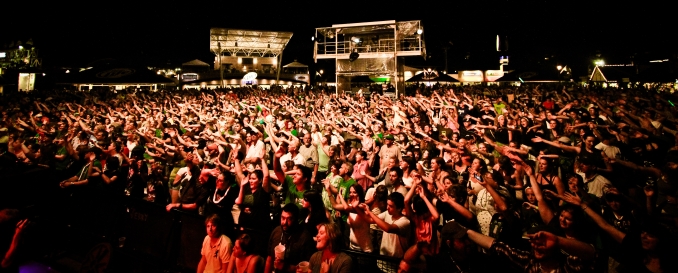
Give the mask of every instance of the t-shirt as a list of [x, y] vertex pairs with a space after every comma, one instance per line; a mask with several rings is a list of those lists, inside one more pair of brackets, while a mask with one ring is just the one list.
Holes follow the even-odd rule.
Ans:
[[288, 175], [285, 178], [284, 187], [285, 185], [285, 191], [284, 189], [285, 195], [284, 204], [293, 203], [295, 203], [301, 210], [302, 206], [303, 196], [306, 190], [302, 191], [298, 191], [296, 185], [293, 181], [293, 177]]
[[383, 212], [377, 216], [388, 224], [395, 224], [399, 229], [398, 233], [390, 233], [384, 232], [382, 238], [380, 250], [380, 255], [384, 255], [399, 258], [403, 258], [405, 251], [409, 248], [410, 228], [410, 221], [405, 216], [401, 216], [398, 220], [393, 220], [392, 216], [387, 212]]
[[350, 228], [350, 249], [371, 253], [372, 251], [372, 240], [370, 230], [370, 225], [363, 217], [359, 217], [357, 213], [350, 213], [348, 217], [348, 221]]
[[203, 272], [208, 273], [212, 273], [225, 272], [226, 270], [223, 264], [227, 264], [231, 256], [231, 252], [233, 247], [231, 240], [225, 235], [221, 235], [218, 242], [215, 245], [215, 247], [211, 247], [210, 242], [210, 237], [206, 236], [203, 242], [201, 251], [201, 255], [204, 256], [207, 262], [205, 268]]

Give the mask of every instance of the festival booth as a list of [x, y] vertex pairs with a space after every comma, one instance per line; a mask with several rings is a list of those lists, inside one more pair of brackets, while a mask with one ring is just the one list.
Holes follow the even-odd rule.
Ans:
[[625, 86], [632, 82], [636, 81], [636, 67], [632, 64], [623, 64], [621, 65], [598, 65], [593, 69], [592, 73], [589, 78], [589, 81], [593, 84], [600, 85], [604, 87], [618, 87]]
[[154, 91], [177, 85], [173, 80], [157, 74], [157, 73], [146, 68], [112, 67], [102, 67], [100, 68], [89, 68], [78, 72], [70, 71], [59, 76], [57, 84], [74, 86], [78, 90], [84, 91], [95, 89], [120, 90], [131, 88], [150, 90]]

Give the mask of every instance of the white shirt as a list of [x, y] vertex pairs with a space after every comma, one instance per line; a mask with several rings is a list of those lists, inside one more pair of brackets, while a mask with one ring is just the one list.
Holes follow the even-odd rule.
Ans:
[[291, 154], [289, 153], [284, 154], [286, 155], [281, 156], [280, 160], [280, 164], [283, 165], [284, 165], [286, 161], [291, 160], [293, 161], [295, 165], [298, 164], [304, 164], [304, 160], [303, 156], [299, 153], [293, 158]]
[[263, 142], [259, 139], [258, 139], [256, 143], [252, 145], [247, 148], [247, 153], [246, 158], [260, 158], [264, 155], [265, 151], [265, 146]]
[[398, 219], [394, 221], [391, 215], [387, 212], [382, 212], [378, 217], [388, 224], [396, 224], [399, 228], [399, 233], [390, 233], [384, 232], [382, 238], [380, 250], [380, 255], [384, 255], [399, 258], [403, 258], [405, 251], [409, 248], [410, 226], [410, 221], [404, 216], [402, 216]]

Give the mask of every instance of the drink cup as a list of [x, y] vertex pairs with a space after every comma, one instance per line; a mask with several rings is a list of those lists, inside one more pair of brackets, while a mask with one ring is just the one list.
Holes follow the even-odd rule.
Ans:
[[307, 272], [309, 271], [310, 263], [307, 261], [303, 261], [298, 264], [298, 270], [302, 272]]
[[275, 256], [275, 258], [280, 260], [284, 260], [285, 253], [285, 249], [286, 249], [284, 245], [280, 244], [274, 248]]

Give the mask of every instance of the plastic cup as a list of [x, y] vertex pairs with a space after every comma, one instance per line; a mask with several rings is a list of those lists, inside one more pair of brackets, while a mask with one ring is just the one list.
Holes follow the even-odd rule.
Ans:
[[286, 249], [284, 245], [280, 244], [274, 248], [275, 256], [275, 258], [279, 260], [284, 260], [285, 253], [285, 249]]
[[298, 270], [302, 272], [307, 272], [309, 271], [310, 263], [307, 261], [303, 261], [298, 264]]

